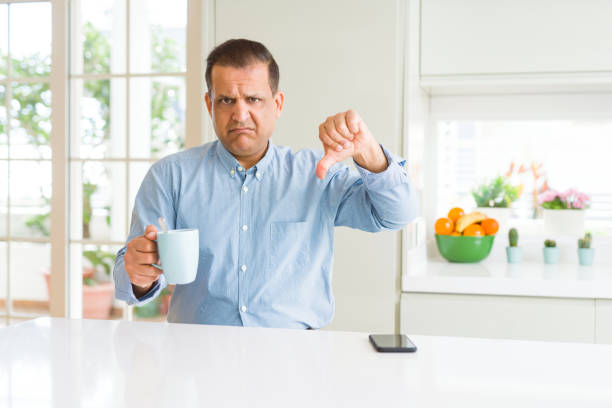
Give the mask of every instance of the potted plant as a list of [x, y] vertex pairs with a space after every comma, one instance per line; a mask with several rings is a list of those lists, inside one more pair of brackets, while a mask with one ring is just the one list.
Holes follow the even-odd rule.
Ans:
[[[114, 290], [114, 283], [109, 279], [115, 257], [115, 253], [104, 251], [98, 247], [94, 250], [85, 250], [82, 254], [84, 262], [83, 270], [83, 317], [106, 319], [110, 317]], [[99, 189], [97, 185], [86, 182], [83, 186], [83, 238], [90, 238], [90, 225], [92, 214], [91, 196]], [[49, 213], [34, 216], [25, 221], [29, 228], [39, 231], [48, 237], [49, 233], [47, 224]], [[50, 284], [50, 271], [46, 269], [44, 273], [49, 295], [51, 297]], [[108, 217], [106, 222], [110, 224]]]
[[[110, 316], [112, 305], [114, 289], [114, 283], [110, 280], [110, 276], [115, 257], [115, 253], [104, 251], [98, 248], [97, 249], [83, 251], [83, 256], [89, 265], [83, 267], [83, 318], [108, 319]], [[45, 271], [45, 278], [48, 290], [49, 296], [51, 296], [50, 283], [50, 275], [49, 271]]]
[[583, 266], [590, 266], [593, 264], [595, 249], [591, 247], [592, 237], [591, 233], [587, 232], [583, 238], [578, 239], [578, 252], [579, 264]]
[[590, 206], [590, 196], [587, 194], [572, 188], [562, 192], [552, 189], [545, 191], [538, 196], [538, 203], [543, 208], [544, 223], [547, 233], [553, 235], [582, 235], [584, 231], [585, 210]]
[[557, 264], [559, 257], [559, 249], [556, 245], [556, 240], [546, 239], [544, 242], [543, 255], [545, 264]]
[[503, 176], [499, 176], [480, 185], [471, 192], [477, 206], [477, 211], [484, 213], [488, 216], [496, 219], [503, 228], [507, 226], [511, 211], [510, 205], [520, 197], [522, 190], [522, 185], [512, 185], [509, 177]]
[[522, 249], [518, 245], [518, 232], [515, 228], [511, 228], [508, 233], [509, 245], [506, 249], [507, 261], [511, 264], [516, 264], [521, 262], [522, 256]]

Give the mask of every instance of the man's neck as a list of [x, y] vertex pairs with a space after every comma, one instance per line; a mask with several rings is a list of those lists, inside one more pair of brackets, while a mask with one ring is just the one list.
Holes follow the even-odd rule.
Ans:
[[242, 166], [243, 167], [248, 170], [249, 169], [259, 162], [265, 155], [269, 146], [269, 141], [266, 147], [262, 151], [250, 156], [242, 157], [238, 157], [234, 156], [236, 159]]

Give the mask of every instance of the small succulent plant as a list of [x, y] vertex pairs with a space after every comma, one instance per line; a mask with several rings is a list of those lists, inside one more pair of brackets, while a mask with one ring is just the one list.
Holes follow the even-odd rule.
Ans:
[[546, 239], [544, 243], [544, 246], [548, 248], [552, 248], [556, 247], [556, 240]]
[[585, 249], [587, 248], [591, 248], [592, 236], [590, 232], [586, 232], [588, 233], [585, 233], [584, 238], [582, 238], [578, 239], [578, 247], [581, 248]]
[[509, 246], [512, 247], [517, 247], [518, 243], [518, 231], [515, 229], [517, 228], [511, 228], [509, 231], [508, 235], [509, 241]]

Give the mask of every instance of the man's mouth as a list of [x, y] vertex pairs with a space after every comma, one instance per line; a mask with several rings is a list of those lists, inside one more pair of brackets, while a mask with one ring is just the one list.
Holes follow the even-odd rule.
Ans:
[[230, 133], [238, 133], [253, 132], [254, 130], [254, 129], [246, 127], [241, 127], [239, 128], [235, 128], [230, 130]]

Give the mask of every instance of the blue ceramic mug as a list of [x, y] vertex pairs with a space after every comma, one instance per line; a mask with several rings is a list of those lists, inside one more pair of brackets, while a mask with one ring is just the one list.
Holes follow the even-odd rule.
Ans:
[[197, 273], [199, 256], [199, 234], [198, 229], [180, 229], [163, 232], [157, 232], [157, 243], [159, 256], [161, 260], [161, 265], [154, 264], [152, 265], [162, 270], [168, 284], [186, 284], [194, 281]]

